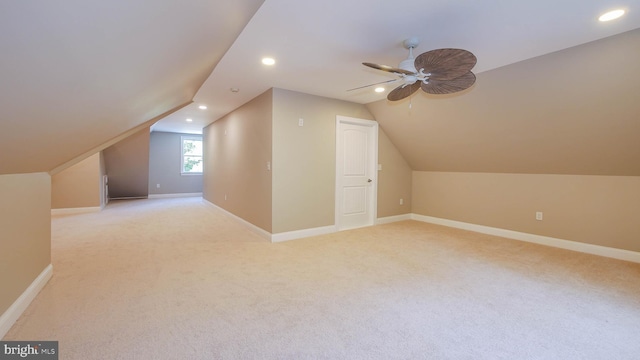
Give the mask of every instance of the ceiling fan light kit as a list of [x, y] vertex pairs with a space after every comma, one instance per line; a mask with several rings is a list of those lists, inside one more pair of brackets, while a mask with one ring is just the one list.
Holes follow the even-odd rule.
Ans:
[[402, 45], [409, 50], [408, 58], [402, 61], [397, 68], [373, 63], [364, 62], [363, 65], [379, 70], [396, 74], [403, 83], [388, 94], [387, 99], [391, 101], [398, 101], [411, 95], [420, 88], [430, 94], [448, 94], [457, 92], [467, 89], [475, 83], [476, 77], [471, 71], [477, 61], [476, 56], [467, 50], [448, 48], [432, 50], [421, 54], [414, 58], [413, 49], [417, 47], [419, 43], [418, 39], [414, 37], [405, 40]]

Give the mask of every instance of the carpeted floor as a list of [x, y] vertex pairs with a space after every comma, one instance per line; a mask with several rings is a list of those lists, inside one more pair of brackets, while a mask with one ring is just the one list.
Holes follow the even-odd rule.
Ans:
[[52, 221], [52, 258], [55, 275], [3, 340], [59, 340], [60, 359], [542, 359], [640, 359], [640, 265], [412, 221], [408, 221], [273, 244], [248, 231], [198, 198], [118, 201], [98, 213], [54, 217]]

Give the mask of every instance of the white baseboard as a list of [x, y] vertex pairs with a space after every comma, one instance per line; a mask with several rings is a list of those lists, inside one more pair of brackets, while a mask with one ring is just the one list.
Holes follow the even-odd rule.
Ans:
[[86, 213], [99, 212], [104, 208], [100, 206], [97, 207], [87, 207], [73, 208], [69, 208], [51, 209], [51, 215], [66, 215], [79, 214]]
[[2, 339], [34, 299], [36, 296], [46, 284], [52, 276], [53, 273], [51, 264], [49, 264], [29, 286], [0, 317], [0, 339]]
[[224, 213], [230, 217], [249, 230], [253, 232], [270, 241], [272, 234], [269, 232], [255, 225], [220, 207], [214, 204], [203, 198], [203, 202], [207, 205], [212, 207]]
[[414, 220], [456, 228], [512, 239], [522, 241], [590, 254], [633, 262], [640, 263], [640, 252], [626, 250], [579, 242], [561, 239], [538, 235], [491, 227], [480, 225], [415, 214], [410, 216]]
[[292, 231], [273, 234], [271, 236], [271, 241], [275, 243], [276, 242], [280, 242], [298, 239], [308, 237], [333, 233], [337, 231], [335, 225], [299, 230]]
[[379, 225], [385, 224], [402, 221], [409, 220], [413, 219], [412, 218], [412, 213], [407, 213], [409, 214], [405, 214], [392, 216], [380, 218], [377, 219], [376, 224]]
[[201, 193], [182, 193], [162, 194], [149, 194], [148, 197], [149, 199], [162, 198], [171, 198], [192, 197], [202, 197], [203, 193], [199, 192]]

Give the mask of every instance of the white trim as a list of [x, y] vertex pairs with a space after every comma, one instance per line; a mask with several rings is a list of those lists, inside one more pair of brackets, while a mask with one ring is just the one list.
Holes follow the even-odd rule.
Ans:
[[99, 212], [103, 209], [102, 205], [97, 207], [87, 207], [71, 208], [67, 208], [51, 209], [51, 215], [62, 215], [79, 214], [86, 213]]
[[337, 231], [336, 226], [334, 225], [292, 231], [273, 234], [271, 236], [271, 241], [275, 243], [276, 242], [280, 242], [299, 239], [302, 238], [321, 235], [333, 233]]
[[253, 224], [230, 212], [214, 204], [203, 198], [203, 202], [207, 205], [212, 207], [224, 213], [243, 226], [249, 230], [253, 232], [270, 241], [272, 234], [269, 232]]
[[410, 216], [414, 220], [451, 227], [517, 240], [569, 250], [632, 262], [640, 263], [640, 252], [626, 250], [585, 243], [561, 239], [538, 235], [491, 227], [451, 220], [421, 215], [413, 214]]
[[408, 220], [412, 220], [412, 215], [414, 214], [409, 213], [408, 214], [404, 214], [386, 217], [380, 218], [377, 219], [376, 224], [379, 225], [385, 224], [402, 221]]
[[27, 308], [37, 295], [47, 283], [52, 276], [53, 272], [51, 263], [49, 264], [29, 286], [0, 317], [0, 339], [2, 339]]
[[[194, 134], [190, 135], [181, 135], [181, 164], [180, 171], [181, 175], [203, 175], [203, 171], [197, 172], [188, 172], [184, 171], [184, 160], [185, 156], [184, 149], [184, 144], [185, 140], [197, 141], [201, 142], [203, 149], [202, 149], [204, 153], [204, 147], [203, 136], [198, 134]], [[193, 155], [193, 157], [200, 157], [200, 161], [203, 162], [204, 160], [203, 154], [201, 155]], [[191, 156], [190, 154], [186, 156]]]
[[202, 197], [203, 193], [201, 192], [199, 193], [182, 193], [162, 194], [149, 194], [148, 197], [149, 199], [162, 198], [171, 198], [192, 197]]

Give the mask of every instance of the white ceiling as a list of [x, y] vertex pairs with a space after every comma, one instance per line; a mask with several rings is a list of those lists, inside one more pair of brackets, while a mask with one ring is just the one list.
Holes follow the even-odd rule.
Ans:
[[[479, 58], [473, 71], [478, 73], [620, 33], [640, 27], [640, 0], [541, 0], [537, 1], [471, 0], [334, 0], [312, 1], [288, 0], [266, 0], [193, 98], [195, 102], [155, 124], [152, 129], [158, 131], [200, 133], [202, 128], [270, 88], [275, 87], [359, 103], [368, 103], [385, 98], [388, 91], [378, 95], [370, 88], [348, 92], [351, 88], [391, 79], [392, 75], [361, 66], [364, 61], [396, 66], [408, 53], [402, 46], [402, 40], [416, 35], [421, 41], [415, 55], [435, 48], [452, 47], [468, 49]], [[609, 23], [598, 22], [597, 18], [601, 13], [615, 8], [624, 8], [628, 12], [623, 18]], [[272, 67], [266, 67], [259, 62], [264, 55], [274, 57], [278, 63]], [[208, 110], [198, 110], [200, 104], [207, 104]], [[193, 118], [193, 123], [186, 123], [185, 118]], [[230, 88], [241, 89], [236, 94]]]

